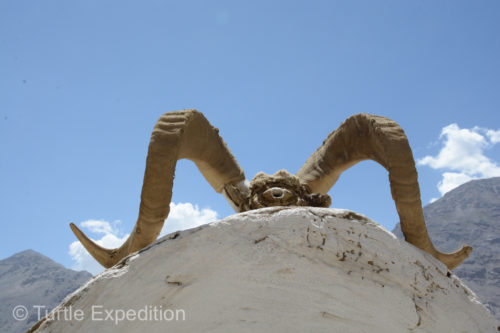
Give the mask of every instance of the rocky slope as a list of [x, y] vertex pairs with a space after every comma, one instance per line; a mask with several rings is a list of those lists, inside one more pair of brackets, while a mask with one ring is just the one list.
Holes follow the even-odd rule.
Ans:
[[124, 259], [120, 263], [97, 276], [70, 296], [45, 319], [33, 327], [32, 331], [41, 332], [323, 332], [442, 332], [497, 332], [498, 322], [465, 286], [439, 262], [429, 255], [400, 240], [371, 220], [350, 211], [320, 208], [287, 208], [277, 207], [257, 210], [234, 215], [208, 225], [166, 236], [145, 249]]
[[[43, 314], [56, 306], [68, 295], [93, 276], [86, 271], [78, 272], [68, 269], [37, 252], [31, 250], [27, 250], [0, 261], [0, 333], [15, 333], [24, 332], [38, 321], [38, 309]], [[15, 306], [24, 306], [27, 311], [20, 307], [14, 310]], [[13, 310], [16, 316], [21, 320], [14, 319]], [[43, 306], [44, 308], [34, 308], [34, 306]]]
[[[468, 259], [453, 272], [472, 289], [496, 317], [500, 321], [500, 177], [493, 178], [471, 181], [445, 194], [444, 197], [424, 207], [424, 213], [431, 238], [438, 249], [446, 251], [457, 250], [461, 244], [466, 243], [472, 246], [473, 250]], [[393, 232], [398, 236], [403, 237], [398, 224]]]

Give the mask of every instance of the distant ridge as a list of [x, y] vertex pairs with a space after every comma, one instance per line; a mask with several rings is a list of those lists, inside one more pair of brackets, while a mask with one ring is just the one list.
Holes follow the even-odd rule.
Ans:
[[[33, 250], [25, 250], [0, 261], [0, 332], [9, 333], [26, 332], [32, 325], [38, 321], [38, 313], [34, 305], [44, 306], [49, 311], [63, 300], [62, 299], [93, 276], [84, 270], [79, 272], [68, 269], [45, 256]], [[27, 319], [16, 321], [13, 316], [13, 309], [17, 306], [24, 306], [28, 311]], [[23, 314], [21, 310], [18, 314], [22, 319]]]
[[[454, 271], [476, 294], [498, 320], [500, 320], [500, 177], [470, 181], [445, 194], [442, 198], [424, 207], [424, 213], [431, 238], [438, 249], [444, 251], [452, 251], [457, 249], [465, 242], [474, 248], [468, 259]], [[399, 237], [403, 237], [398, 223], [393, 232]]]

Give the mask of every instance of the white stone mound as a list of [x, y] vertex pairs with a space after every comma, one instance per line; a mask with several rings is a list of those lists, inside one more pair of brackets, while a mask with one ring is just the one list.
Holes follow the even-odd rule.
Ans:
[[341, 332], [469, 332], [497, 332], [498, 323], [468, 288], [441, 263], [429, 255], [399, 239], [376, 223], [352, 211], [323, 208], [289, 208], [278, 207], [262, 209], [234, 215], [208, 225], [166, 236], [140, 252], [126, 258], [116, 266], [102, 273], [71, 295], [47, 319], [37, 323], [36, 332]]

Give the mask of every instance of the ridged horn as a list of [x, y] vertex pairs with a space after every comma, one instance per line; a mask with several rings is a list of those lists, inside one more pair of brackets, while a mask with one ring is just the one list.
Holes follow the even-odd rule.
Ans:
[[73, 232], [90, 254], [102, 265], [107, 268], [112, 266], [129, 254], [139, 250], [155, 241], [158, 236], [169, 213], [169, 205], [171, 201], [175, 167], [178, 160], [185, 158], [194, 162], [205, 178], [218, 193], [222, 192], [225, 186], [239, 184], [245, 180], [245, 175], [227, 146], [218, 133], [218, 129], [211, 126], [202, 113], [195, 110], [183, 110], [166, 113], [160, 117], [154, 128], [149, 145], [138, 218], [135, 227], [127, 240], [120, 248], [112, 249], [106, 249], [96, 244], [91, 240], [73, 224], [70, 225]]
[[367, 114], [358, 114], [350, 117], [328, 136], [324, 143], [310, 157], [301, 169], [297, 172], [297, 176], [315, 193], [326, 194], [335, 183], [342, 172], [359, 162], [368, 159], [378, 162], [388, 171], [391, 191], [400, 219], [401, 228], [407, 242], [429, 253], [442, 262], [450, 269], [457, 267], [468, 256], [472, 249], [470, 246], [465, 245], [459, 251], [452, 253], [443, 253], [436, 250], [428, 234], [423, 213], [418, 181], [418, 177], [412, 152], [405, 133], [397, 123], [390, 119], [384, 117]]

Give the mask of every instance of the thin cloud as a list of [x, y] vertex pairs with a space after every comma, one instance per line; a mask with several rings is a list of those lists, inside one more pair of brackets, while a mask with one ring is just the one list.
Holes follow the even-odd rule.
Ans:
[[[199, 207], [190, 203], [170, 203], [170, 213], [160, 234], [162, 236], [178, 230], [183, 230], [199, 226], [211, 222], [216, 221], [218, 215], [216, 211], [209, 209], [199, 209]], [[123, 234], [120, 229], [121, 225], [120, 221], [109, 222], [102, 220], [88, 220], [83, 222], [79, 223], [80, 227], [91, 234], [95, 234], [97, 237], [91, 239], [96, 243], [106, 248], [116, 248], [121, 246], [128, 238], [129, 234]], [[73, 269], [78, 270], [86, 270], [95, 275], [105, 270], [86, 250], [78, 240], [69, 245], [69, 253], [74, 262]]]
[[495, 131], [493, 130], [487, 130], [486, 134], [492, 143], [495, 144], [500, 142], [500, 130]]
[[110, 223], [106, 221], [100, 220], [88, 220], [81, 223], [80, 224], [81, 227], [85, 228], [94, 233], [101, 233], [105, 234], [114, 232], [113, 231], [113, 229]]
[[[462, 129], [456, 124], [452, 124], [443, 128], [439, 138], [443, 146], [440, 151], [436, 156], [426, 156], [416, 162], [420, 165], [426, 165], [434, 169], [443, 171], [442, 176], [442, 180], [437, 184], [438, 189], [442, 195], [464, 183], [474, 179], [486, 178], [500, 176], [500, 168], [497, 164], [484, 154], [485, 150], [490, 148], [500, 141], [500, 130], [493, 130], [476, 127], [469, 129]], [[431, 202], [435, 201], [438, 198], [433, 198]]]
[[212, 222], [217, 220], [218, 215], [216, 211], [206, 208], [200, 210], [198, 206], [190, 203], [170, 203], [170, 212], [165, 224], [159, 236], [161, 236], [180, 230], [190, 229], [204, 224]]

